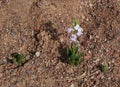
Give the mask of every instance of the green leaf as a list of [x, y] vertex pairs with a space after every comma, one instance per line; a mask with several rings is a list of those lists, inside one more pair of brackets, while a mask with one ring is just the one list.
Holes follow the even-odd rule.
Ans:
[[24, 54], [19, 54], [18, 57], [19, 58], [23, 59], [24, 58]]
[[23, 54], [19, 54], [18, 57], [17, 61], [18, 63], [19, 64], [24, 62], [25, 60], [24, 55]]
[[72, 53], [71, 49], [67, 47], [67, 54], [69, 57], [73, 54]]
[[74, 54], [70, 56], [70, 59], [73, 60], [75, 59], [76, 55]]
[[75, 59], [74, 60], [75, 55], [71, 55], [69, 58], [69, 63], [72, 65], [74, 65]]
[[81, 57], [80, 59], [79, 55], [74, 54], [72, 55], [71, 56], [69, 59], [70, 64], [72, 65], [76, 65], [80, 64], [81, 60]]
[[101, 65], [101, 71], [104, 72], [107, 70], [107, 66], [105, 65]]
[[74, 49], [74, 53], [75, 55], [78, 51], [78, 47], [77, 45]]
[[74, 20], [73, 22], [73, 26], [75, 26], [79, 23], [78, 20]]
[[67, 55], [69, 55], [69, 48], [67, 46]]
[[84, 53], [82, 52], [77, 56], [82, 57], [84, 56]]
[[11, 56], [13, 56], [13, 60], [12, 58], [13, 63], [21, 64], [21, 63], [25, 62], [24, 54], [21, 54], [15, 53]]
[[17, 58], [18, 57], [18, 53], [13, 53], [12, 56], [13, 58]]
[[76, 59], [76, 64], [74, 65], [77, 65], [81, 63], [81, 57], [78, 56], [80, 55], [75, 55], [77, 56]]

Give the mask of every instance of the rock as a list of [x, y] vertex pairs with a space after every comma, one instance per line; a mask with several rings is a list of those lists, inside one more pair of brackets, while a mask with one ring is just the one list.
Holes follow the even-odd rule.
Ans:
[[38, 57], [40, 56], [40, 52], [36, 52], [35, 54], [37, 58]]
[[72, 85], [69, 87], [75, 87], [74, 84], [70, 84]]
[[89, 5], [92, 9], [93, 5], [91, 2]]

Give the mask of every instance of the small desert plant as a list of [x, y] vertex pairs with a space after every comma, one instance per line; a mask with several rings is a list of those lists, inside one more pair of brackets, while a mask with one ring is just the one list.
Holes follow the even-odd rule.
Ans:
[[69, 59], [68, 60], [71, 65], [76, 65], [80, 64], [81, 60], [81, 57], [83, 57], [83, 53], [78, 53], [78, 47], [77, 46], [75, 47], [67, 48], [67, 54], [69, 57]]
[[72, 65], [76, 65], [80, 64], [81, 60], [81, 58], [83, 55], [83, 53], [78, 53], [79, 45], [78, 37], [82, 35], [83, 33], [82, 34], [83, 30], [78, 24], [78, 22], [76, 19], [73, 23], [73, 28], [68, 28], [67, 32], [68, 32], [70, 40], [70, 47], [67, 47], [67, 54], [69, 58], [68, 59], [69, 63]]
[[21, 64], [25, 62], [25, 58], [24, 54], [13, 53], [12, 56], [12, 62], [16, 64]]
[[100, 68], [102, 72], [106, 72], [107, 68], [108, 67], [104, 64], [102, 64]]

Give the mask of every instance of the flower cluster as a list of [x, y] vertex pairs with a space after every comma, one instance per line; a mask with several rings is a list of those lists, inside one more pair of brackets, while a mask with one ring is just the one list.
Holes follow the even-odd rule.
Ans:
[[71, 44], [73, 42], [76, 42], [74, 43], [78, 42], [77, 37], [81, 36], [83, 33], [83, 29], [78, 25], [80, 24], [77, 24], [72, 27], [74, 28], [68, 28], [67, 31], [70, 36], [70, 40]]

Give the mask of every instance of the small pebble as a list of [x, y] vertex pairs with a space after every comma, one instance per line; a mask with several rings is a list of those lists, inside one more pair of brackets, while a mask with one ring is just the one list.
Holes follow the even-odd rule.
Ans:
[[40, 52], [36, 52], [35, 54], [37, 58], [38, 57], [40, 56]]
[[70, 84], [72, 85], [69, 87], [75, 87], [74, 84]]
[[93, 7], [93, 4], [91, 3], [88, 5], [91, 7]]

